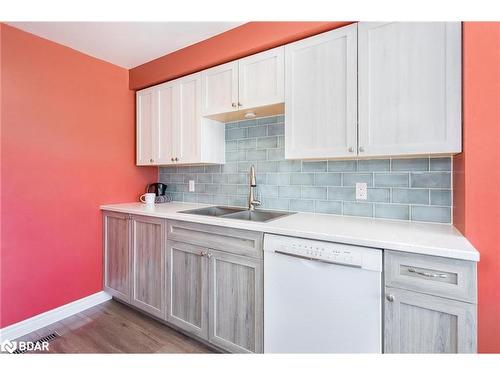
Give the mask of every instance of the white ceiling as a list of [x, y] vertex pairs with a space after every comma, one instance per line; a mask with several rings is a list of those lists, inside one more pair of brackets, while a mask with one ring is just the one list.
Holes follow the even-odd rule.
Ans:
[[12, 26], [69, 47], [79, 51], [122, 67], [129, 69], [147, 62], [164, 55], [226, 31], [242, 24], [242, 22], [9, 22]]

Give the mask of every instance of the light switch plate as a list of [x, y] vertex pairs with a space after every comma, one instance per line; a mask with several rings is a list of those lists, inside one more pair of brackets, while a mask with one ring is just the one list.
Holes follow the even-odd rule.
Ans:
[[189, 192], [195, 192], [195, 181], [193, 180], [189, 180]]
[[367, 183], [356, 183], [356, 199], [359, 200], [367, 200]]

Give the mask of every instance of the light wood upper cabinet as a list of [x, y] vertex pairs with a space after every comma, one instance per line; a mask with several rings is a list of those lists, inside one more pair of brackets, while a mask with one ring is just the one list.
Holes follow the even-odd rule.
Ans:
[[238, 97], [238, 61], [234, 61], [221, 65], [202, 71], [202, 115], [204, 116], [222, 113], [230, 112], [237, 109]]
[[164, 255], [166, 247], [165, 232], [166, 234], [165, 219], [140, 216], [132, 216], [131, 223], [131, 256], [132, 254], [131, 267], [132, 283], [130, 303], [157, 317], [164, 318], [165, 310], [165, 274]]
[[286, 83], [285, 98], [285, 158], [292, 159], [345, 157], [356, 155], [357, 139], [357, 24], [348, 26], [295, 42], [285, 46], [285, 79]]
[[239, 109], [245, 109], [259, 107], [284, 102], [284, 46], [276, 48], [238, 60], [238, 73], [239, 77], [238, 84], [238, 105]]
[[143, 90], [137, 92], [137, 165], [166, 165], [212, 163], [225, 163], [224, 123], [201, 117], [201, 74], [197, 73]]
[[402, 155], [444, 153], [455, 153], [461, 151], [461, 24], [457, 22], [450, 23], [438, 22], [414, 22], [368, 23], [360, 22], [358, 26], [359, 110], [359, 156]]

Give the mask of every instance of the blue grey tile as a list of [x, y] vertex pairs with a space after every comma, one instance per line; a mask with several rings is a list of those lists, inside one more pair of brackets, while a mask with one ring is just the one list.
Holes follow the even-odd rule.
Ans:
[[357, 182], [358, 183], [367, 183], [368, 188], [373, 186], [373, 174], [369, 173], [344, 173], [343, 176], [343, 180], [342, 182], [343, 186], [355, 186]]
[[411, 187], [433, 188], [451, 188], [451, 172], [423, 172], [419, 173], [417, 172], [415, 173], [411, 173]]
[[237, 128], [233, 129], [227, 129], [225, 130], [225, 134], [226, 140], [229, 140], [242, 139], [247, 137], [247, 129], [243, 128]]
[[265, 125], [260, 125], [262, 126], [257, 126], [249, 128], [248, 129], [247, 135], [249, 138], [264, 137], [268, 135], [268, 127]]
[[343, 202], [343, 213], [344, 215], [355, 216], [372, 217], [373, 215], [373, 204], [369, 203], [347, 202]]
[[315, 185], [320, 186], [340, 186], [341, 184], [341, 173], [316, 173], [315, 176]]
[[409, 220], [409, 205], [383, 204], [375, 204], [375, 209], [374, 216], [378, 218], [394, 219], [405, 220]]
[[224, 206], [228, 205], [227, 197], [222, 195], [214, 195], [213, 200], [213, 204], [218, 205], [224, 205]]
[[225, 151], [237, 150], [238, 148], [238, 141], [236, 140], [230, 141], [226, 140], [225, 145]]
[[285, 119], [284, 115], [280, 115], [278, 116], [277, 117], [277, 122], [284, 122], [285, 120]]
[[205, 173], [220, 173], [221, 171], [221, 165], [205, 165], [204, 168]]
[[419, 204], [429, 204], [429, 189], [396, 189], [396, 188], [392, 190], [392, 202], [396, 203]]
[[190, 166], [187, 168], [189, 168], [188, 172], [191, 173], [204, 173], [205, 171], [204, 166]]
[[183, 196], [183, 200], [186, 202], [194, 203], [197, 202], [197, 194], [195, 193], [184, 193]]
[[285, 132], [284, 125], [285, 124], [279, 123], [277, 124], [272, 124], [268, 126], [268, 134], [269, 136], [280, 135], [284, 135], [284, 130]]
[[317, 213], [334, 214], [341, 214], [342, 212], [342, 202], [336, 201], [315, 201], [315, 212]]
[[313, 185], [314, 183], [314, 173], [291, 173], [290, 176], [290, 184], [293, 185]]
[[222, 172], [225, 173], [234, 173], [238, 172], [238, 162], [226, 162], [222, 167]]
[[290, 174], [286, 173], [268, 173], [267, 176], [266, 183], [272, 185], [289, 185], [290, 183]]
[[328, 200], [345, 201], [354, 201], [355, 199], [355, 188], [347, 187], [329, 187], [328, 190]]
[[272, 116], [270, 117], [265, 117], [257, 119], [257, 123], [260, 125], [263, 124], [272, 124], [278, 122], [278, 116]]
[[282, 161], [279, 161], [278, 166], [278, 171], [281, 172], [300, 172], [302, 164], [300, 160], [286, 160]]
[[412, 206], [411, 211], [411, 220], [416, 221], [434, 222], [445, 223], [451, 223], [451, 207], [425, 206]]
[[355, 160], [343, 160], [341, 161], [328, 161], [328, 170], [329, 172], [333, 172], [356, 171], [357, 165], [357, 161]]
[[404, 159], [392, 159], [392, 171], [429, 171], [429, 158], [406, 158]]
[[215, 194], [219, 194], [221, 191], [221, 185], [217, 184], [205, 184], [205, 191], [206, 193]]
[[171, 173], [177, 173], [177, 167], [172, 167], [168, 166], [170, 167], [161, 167], [160, 169], [160, 173], [166, 173], [164, 174]]
[[314, 212], [314, 201], [312, 200], [308, 200], [290, 199], [290, 210], [292, 211], [307, 212]]
[[197, 202], [200, 203], [209, 204], [213, 204], [213, 196], [208, 194], [197, 194]]
[[243, 151], [228, 151], [225, 156], [226, 158], [226, 162], [237, 161], [245, 160], [246, 156], [246, 152], [242, 150]]
[[[266, 160], [267, 158], [267, 151], [265, 150], [247, 150], [246, 153], [246, 160], [251, 161], [262, 160]], [[244, 159], [239, 159], [242, 160]]]
[[247, 201], [245, 197], [233, 196], [229, 196], [227, 199], [227, 204], [230, 206], [247, 207]]
[[236, 120], [235, 122], [231, 122], [225, 123], [225, 129], [229, 129], [233, 128], [238, 127], [238, 123]]
[[255, 162], [243, 161], [239, 161], [238, 164], [238, 172], [243, 173], [249, 173], [250, 168], [253, 164], [255, 167], [256, 163]]
[[284, 148], [285, 146], [285, 137], [283, 136], [278, 136], [278, 147], [280, 148]]
[[278, 194], [280, 198], [300, 198], [301, 196], [301, 187], [299, 186], [279, 186], [278, 189]]
[[195, 183], [195, 192], [198, 193], [205, 193], [205, 184]]
[[192, 180], [195, 181], [197, 180], [197, 175], [195, 174], [184, 174], [184, 183], [190, 183], [188, 182]]
[[409, 175], [406, 173], [374, 173], [374, 186], [379, 187], [409, 187]]
[[237, 195], [243, 195], [248, 196], [249, 192], [249, 185], [247, 184], [243, 185], [238, 185], [237, 188]]
[[265, 137], [257, 138], [257, 148], [259, 149], [272, 148], [277, 148], [278, 146], [278, 138], [275, 136], [271, 136], [269, 137]]
[[247, 175], [243, 173], [239, 173], [235, 174], [228, 174], [227, 177], [227, 184], [245, 184], [247, 181]]
[[302, 198], [305, 199], [327, 199], [327, 188], [325, 187], [318, 187], [302, 186]]
[[200, 183], [212, 183], [213, 179], [213, 175], [208, 173], [199, 173], [201, 174], [197, 174], [197, 182]]
[[371, 159], [367, 160], [358, 160], [357, 165], [357, 170], [360, 171], [389, 171], [390, 169], [390, 159]]
[[183, 197], [183, 193], [173, 192], [169, 193], [168, 193], [171, 197], [173, 201], [184, 201]]
[[302, 171], [305, 172], [326, 172], [327, 170], [327, 162], [325, 161], [302, 161]]
[[271, 198], [272, 197], [278, 197], [278, 186], [272, 185], [261, 185], [259, 186], [258, 187], [258, 192], [261, 197]]
[[228, 195], [236, 195], [237, 193], [237, 185], [222, 185], [222, 193]]
[[268, 149], [267, 152], [267, 159], [270, 160], [283, 161], [284, 159], [284, 149], [282, 148], [278, 148], [276, 149]]
[[238, 121], [238, 126], [239, 128], [243, 128], [247, 127], [256, 126], [258, 124], [256, 119], [252, 119], [250, 120], [246, 120]]
[[430, 170], [433, 171], [451, 171], [451, 158], [449, 157], [445, 157], [441, 158], [431, 158], [430, 161]]
[[257, 175], [261, 175], [262, 173], [271, 172], [277, 172], [278, 170], [278, 162], [276, 161], [258, 161], [256, 167], [256, 171]]
[[223, 184], [227, 182], [227, 175], [225, 174], [213, 174], [213, 183], [219, 184]]
[[389, 203], [390, 201], [390, 189], [386, 188], [368, 188], [367, 191], [367, 201], [370, 202], [384, 202]]
[[184, 181], [184, 174], [172, 174], [170, 178], [171, 181], [169, 182], [176, 183], [183, 183]]
[[430, 190], [430, 205], [450, 206], [452, 205], [451, 196], [451, 190]]
[[162, 174], [160, 171], [159, 178], [159, 182], [168, 184], [169, 183], [171, 182], [171, 176], [173, 176], [173, 174]]
[[288, 199], [284, 199], [266, 198], [267, 199], [263, 199], [263, 206], [268, 209], [285, 210], [289, 210], [289, 201]]
[[[249, 138], [247, 139], [243, 139], [236, 141], [238, 142], [237, 146], [239, 150], [248, 149], [255, 149], [257, 144], [257, 143], [255, 138]], [[227, 142], [226, 145], [227, 147]]]

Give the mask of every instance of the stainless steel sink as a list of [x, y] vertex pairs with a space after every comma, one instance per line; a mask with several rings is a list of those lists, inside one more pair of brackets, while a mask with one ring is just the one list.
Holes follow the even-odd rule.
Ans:
[[260, 222], [266, 222], [296, 213], [294, 212], [271, 211], [267, 210], [257, 210], [251, 211], [247, 209], [235, 207], [215, 206], [201, 208], [182, 211], [179, 212], [184, 213], [199, 215], [219, 217], [230, 219], [242, 220]]
[[195, 209], [180, 211], [182, 213], [194, 214], [198, 215], [211, 216], [216, 216], [216, 217], [225, 215], [235, 213], [242, 211], [245, 211], [245, 208], [234, 207], [218, 206], [210, 206], [212, 207], [207, 207]]

